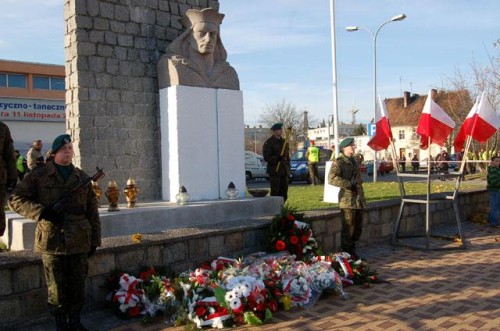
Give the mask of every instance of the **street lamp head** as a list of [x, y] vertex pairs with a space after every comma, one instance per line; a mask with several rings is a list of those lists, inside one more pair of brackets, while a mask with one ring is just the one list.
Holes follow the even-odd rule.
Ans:
[[357, 26], [349, 26], [345, 28], [348, 32], [353, 32], [359, 30], [359, 27]]
[[406, 15], [404, 14], [400, 14], [398, 15], [397, 15], [391, 18], [391, 21], [401, 21], [405, 19], [406, 17]]

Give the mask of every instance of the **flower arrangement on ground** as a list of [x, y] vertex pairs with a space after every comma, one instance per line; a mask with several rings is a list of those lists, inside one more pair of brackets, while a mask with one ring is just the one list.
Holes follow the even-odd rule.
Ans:
[[313, 236], [312, 230], [309, 224], [299, 219], [303, 219], [303, 215], [299, 214], [288, 208], [284, 207], [279, 215], [276, 215], [272, 220], [268, 232], [269, 251], [274, 252], [278, 252], [287, 251], [295, 255], [298, 260], [308, 259], [314, 256], [318, 255], [319, 251], [317, 243]]
[[199, 328], [207, 326], [219, 328], [248, 324], [259, 325], [272, 320], [274, 314], [281, 309], [287, 310], [295, 306], [308, 308], [314, 305], [323, 291], [332, 291], [339, 294], [341, 298], [347, 299], [349, 295], [343, 290], [344, 285], [365, 284], [377, 281], [376, 273], [368, 268], [366, 261], [354, 260], [346, 253], [338, 253], [326, 255], [318, 255], [319, 249], [308, 224], [297, 220], [301, 216], [284, 209], [282, 213], [274, 218], [269, 235], [271, 245], [275, 248], [273, 253], [260, 252], [238, 259], [220, 257], [210, 262], [205, 263], [193, 271], [187, 271], [172, 278], [167, 277], [159, 268], [150, 267], [142, 270], [137, 277], [117, 270], [113, 271], [107, 280], [105, 288], [111, 292], [109, 299], [115, 304], [122, 315], [132, 317], [142, 315], [147, 320], [160, 313], [169, 318], [174, 325], [188, 325]]

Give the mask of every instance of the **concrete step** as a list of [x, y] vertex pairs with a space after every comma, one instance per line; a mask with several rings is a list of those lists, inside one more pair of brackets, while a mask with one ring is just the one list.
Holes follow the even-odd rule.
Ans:
[[[238, 220], [249, 219], [279, 214], [283, 203], [282, 197], [268, 197], [260, 198], [250, 198], [231, 200], [215, 200], [190, 202], [186, 205], [179, 205], [174, 203], [162, 201], [140, 203], [133, 208], [128, 208], [120, 205], [120, 210], [111, 212], [105, 207], [99, 209], [101, 228], [103, 238], [130, 235], [136, 233], [156, 233], [171, 229], [227, 222], [237, 222]], [[32, 249], [36, 222], [12, 212], [6, 212], [7, 228], [2, 240], [11, 251]]]

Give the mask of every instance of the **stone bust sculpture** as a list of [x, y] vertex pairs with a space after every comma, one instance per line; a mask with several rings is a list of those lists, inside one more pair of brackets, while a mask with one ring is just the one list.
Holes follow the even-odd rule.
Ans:
[[226, 61], [227, 53], [221, 41], [219, 31], [224, 15], [211, 8], [201, 10], [191, 9], [187, 10], [186, 15], [180, 19], [180, 23], [187, 29], [167, 47], [166, 52], [158, 61], [158, 80], [160, 89], [171, 86], [179, 85], [239, 90], [239, 80], [235, 69]]

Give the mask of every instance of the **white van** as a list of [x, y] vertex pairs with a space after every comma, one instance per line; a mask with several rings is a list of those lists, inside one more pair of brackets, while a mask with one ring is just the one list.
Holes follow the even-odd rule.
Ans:
[[262, 156], [256, 153], [249, 151], [245, 151], [245, 176], [247, 181], [258, 178], [262, 178], [269, 179], [269, 176], [266, 171], [267, 164]]

